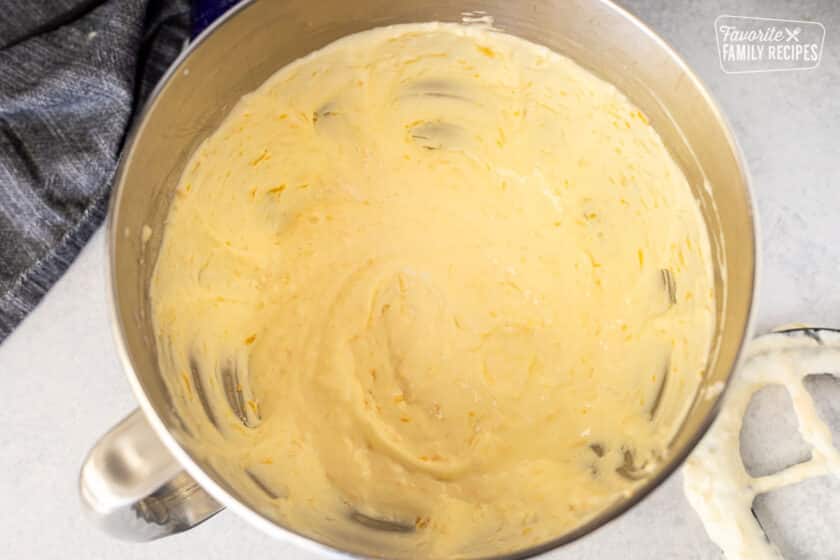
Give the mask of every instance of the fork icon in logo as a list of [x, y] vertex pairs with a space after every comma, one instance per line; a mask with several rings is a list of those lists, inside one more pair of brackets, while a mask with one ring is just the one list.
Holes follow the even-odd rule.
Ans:
[[786, 38], [786, 42], [794, 41], [798, 43], [800, 41], [799, 36], [802, 30], [802, 27], [796, 27], [793, 29], [786, 27], [784, 27], [787, 36]]

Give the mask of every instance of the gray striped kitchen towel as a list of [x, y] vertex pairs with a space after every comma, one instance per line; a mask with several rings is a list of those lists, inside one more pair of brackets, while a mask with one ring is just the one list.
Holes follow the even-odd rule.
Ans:
[[0, 0], [0, 342], [30, 312], [73, 260], [104, 217], [108, 193], [124, 138], [134, 115], [161, 75], [181, 50], [189, 34], [190, 6], [188, 0]]

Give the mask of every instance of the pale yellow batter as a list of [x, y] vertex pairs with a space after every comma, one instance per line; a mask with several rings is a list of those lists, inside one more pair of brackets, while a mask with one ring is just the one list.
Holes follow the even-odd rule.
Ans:
[[383, 555], [460, 556], [516, 549], [560, 535], [616, 501], [655, 463], [690, 401], [704, 368], [712, 332], [714, 299], [709, 244], [701, 215], [685, 180], [645, 116], [618, 91], [565, 58], [523, 40], [485, 29], [445, 24], [423, 24], [373, 30], [341, 40], [285, 68], [237, 105], [223, 125], [202, 144], [186, 168], [172, 205], [152, 285], [153, 308], [161, 360], [185, 426], [184, 445], [208, 458], [242, 495], [266, 515], [308, 535], [347, 548], [373, 541]]

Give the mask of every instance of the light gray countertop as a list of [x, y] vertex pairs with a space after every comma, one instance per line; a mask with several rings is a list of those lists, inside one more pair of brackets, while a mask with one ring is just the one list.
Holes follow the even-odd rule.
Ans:
[[[761, 229], [762, 265], [757, 314], [759, 333], [781, 323], [798, 322], [840, 327], [840, 75], [840, 4], [834, 0], [757, 0], [708, 2], [629, 0], [624, 3], [667, 39], [703, 79], [722, 106], [734, 128], [751, 170]], [[5, 383], [0, 400], [0, 552], [0, 557], [28, 559], [103, 558], [317, 558], [314, 554], [268, 538], [226, 511], [189, 533], [148, 544], [126, 544], [107, 537], [89, 524], [81, 514], [76, 487], [80, 461], [98, 436], [136, 406], [118, 362], [106, 307], [103, 236], [101, 230], [35, 312], [0, 347], [0, 375]], [[589, 536], [547, 557], [558, 559], [718, 559], [720, 555], [682, 494], [681, 476], [675, 476], [625, 516]], [[813, 71], [739, 75], [724, 75], [718, 64], [713, 23], [720, 13], [821, 21], [827, 32], [821, 66]], [[799, 552], [803, 558], [831, 557], [817, 552]], [[820, 542], [820, 534], [803, 537]]]

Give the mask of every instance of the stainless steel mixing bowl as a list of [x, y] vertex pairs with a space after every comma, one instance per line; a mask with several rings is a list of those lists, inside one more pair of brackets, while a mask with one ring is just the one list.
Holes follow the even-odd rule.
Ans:
[[340, 37], [377, 26], [434, 20], [458, 22], [485, 14], [493, 17], [496, 27], [562, 53], [619, 87], [646, 113], [685, 174], [703, 211], [713, 246], [717, 298], [716, 335], [702, 387], [660, 465], [626, 497], [585, 524], [536, 547], [507, 554], [507, 558], [522, 557], [561, 546], [608, 522], [639, 501], [678, 467], [710, 425], [720, 403], [721, 392], [736, 365], [743, 342], [748, 337], [756, 269], [755, 227], [746, 173], [734, 139], [718, 109], [693, 73], [661, 39], [621, 8], [605, 0], [258, 0], [241, 5], [208, 30], [181, 56], [154, 93], [127, 144], [115, 185], [107, 228], [113, 320], [119, 352], [140, 408], [100, 440], [83, 465], [80, 484], [84, 507], [105, 530], [127, 539], [147, 540], [187, 529], [225, 507], [279, 539], [291, 539], [316, 548], [376, 557], [412, 557], [411, 548], [390, 548], [376, 537], [377, 528], [361, 527], [359, 535], [305, 535], [306, 529], [284, 527], [259, 500], [190, 449], [190, 435], [183, 430], [159, 369], [148, 297], [150, 279], [174, 187], [190, 154], [217, 126], [241, 96], [253, 90], [282, 66]]

